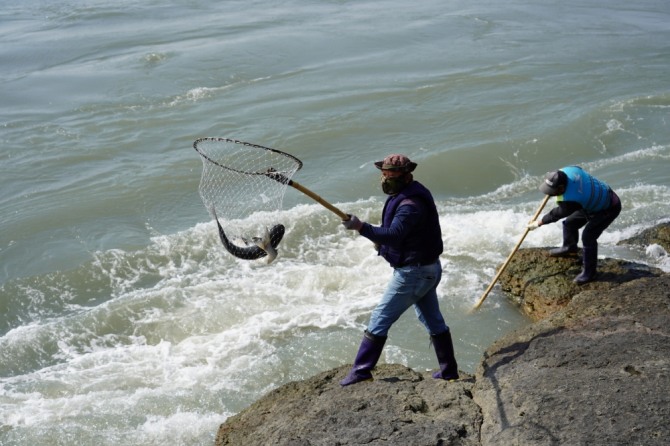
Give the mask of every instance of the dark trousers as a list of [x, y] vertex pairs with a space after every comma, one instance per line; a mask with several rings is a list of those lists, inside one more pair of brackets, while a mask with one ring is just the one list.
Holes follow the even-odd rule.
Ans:
[[579, 229], [584, 227], [582, 234], [582, 241], [583, 247], [592, 248], [597, 248], [597, 240], [605, 229], [617, 218], [621, 211], [621, 203], [618, 197], [613, 192], [613, 204], [608, 209], [592, 214], [588, 214], [583, 210], [578, 211], [563, 219], [563, 246], [577, 246], [579, 238]]

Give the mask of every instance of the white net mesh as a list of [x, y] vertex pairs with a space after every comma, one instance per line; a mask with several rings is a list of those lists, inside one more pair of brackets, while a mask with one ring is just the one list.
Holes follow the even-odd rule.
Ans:
[[201, 199], [213, 218], [217, 218], [225, 233], [236, 245], [248, 246], [252, 238], [261, 237], [266, 228], [271, 228], [279, 222], [273, 221], [282, 207], [283, 198], [291, 178], [302, 166], [301, 161], [290, 155], [277, 150], [231, 139], [219, 138], [203, 138], [195, 141], [193, 146], [200, 155], [203, 163], [203, 169], [199, 189]]

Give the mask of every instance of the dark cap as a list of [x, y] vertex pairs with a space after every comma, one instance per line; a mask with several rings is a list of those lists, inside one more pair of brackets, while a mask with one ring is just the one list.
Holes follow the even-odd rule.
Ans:
[[559, 189], [563, 186], [567, 186], [567, 176], [561, 169], [556, 171], [552, 171], [547, 173], [543, 182], [540, 184], [539, 189], [542, 192], [547, 195], [554, 196], [559, 195]]
[[383, 161], [379, 161], [374, 163], [377, 168], [381, 170], [387, 170], [407, 172], [412, 172], [417, 167], [416, 163], [410, 161], [410, 160], [407, 156], [400, 154], [393, 154], [387, 156]]

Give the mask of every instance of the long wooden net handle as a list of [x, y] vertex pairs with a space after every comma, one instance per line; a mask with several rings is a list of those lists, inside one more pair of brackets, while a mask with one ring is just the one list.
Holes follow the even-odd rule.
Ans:
[[[508, 257], [505, 262], [499, 270], [490, 284], [471, 311], [477, 310], [482, 304], [492, 289], [499, 278], [506, 268], [510, 262], [513, 256], [517, 251], [521, 245], [527, 235], [531, 231], [527, 227], [522, 236]], [[531, 221], [535, 221], [539, 216], [546, 204], [550, 196], [546, 195], [541, 204], [537, 210]]]
[[325, 200], [317, 194], [298, 183], [292, 180], [288, 182], [291, 186], [313, 199], [340, 217], [344, 221], [351, 218], [345, 213]]

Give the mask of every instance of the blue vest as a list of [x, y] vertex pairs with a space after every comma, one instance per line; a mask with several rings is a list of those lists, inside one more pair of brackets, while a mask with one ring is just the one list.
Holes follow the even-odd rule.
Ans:
[[443, 244], [438, 213], [432, 195], [428, 189], [417, 181], [413, 181], [398, 194], [387, 199], [383, 210], [382, 227], [390, 227], [397, 209], [405, 199], [411, 199], [423, 215], [423, 222], [408, 235], [400, 246], [381, 245], [379, 254], [394, 267], [410, 264], [424, 263], [436, 260], [443, 251]]
[[570, 166], [559, 169], [567, 175], [568, 180], [566, 189], [563, 195], [557, 197], [557, 201], [570, 201], [579, 203], [587, 213], [595, 213], [609, 208], [611, 204], [611, 189], [607, 184], [590, 175], [578, 166]]

